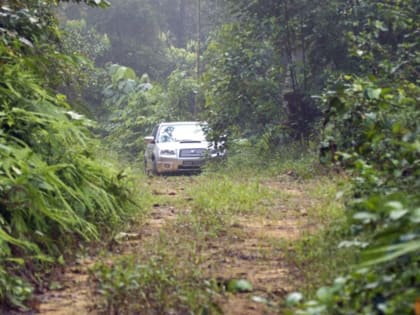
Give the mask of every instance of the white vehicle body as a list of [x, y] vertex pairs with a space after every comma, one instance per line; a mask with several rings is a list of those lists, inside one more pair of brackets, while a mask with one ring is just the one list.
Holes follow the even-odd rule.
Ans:
[[206, 160], [224, 155], [224, 150], [222, 145], [217, 146], [206, 139], [206, 131], [208, 128], [207, 124], [203, 122], [186, 121], [184, 122], [166, 122], [158, 124], [154, 129], [152, 135], [144, 138], [147, 144], [144, 158], [145, 170], [146, 173], [160, 174], [165, 173], [188, 172], [199, 171], [206, 161]]

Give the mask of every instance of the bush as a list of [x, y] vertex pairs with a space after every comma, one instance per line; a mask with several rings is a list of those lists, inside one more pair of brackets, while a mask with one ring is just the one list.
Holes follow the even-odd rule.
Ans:
[[[48, 6], [40, 6], [38, 11], [21, 3], [26, 8], [16, 15], [9, 9], [1, 8], [1, 18], [7, 20], [3, 25], [12, 31], [1, 34], [0, 49], [0, 76], [2, 81], [0, 85], [0, 303], [21, 308], [31, 293], [30, 285], [23, 280], [22, 275], [32, 273], [48, 264], [60, 261], [71, 252], [71, 247], [81, 241], [98, 240], [102, 232], [111, 229], [124, 222], [132, 207], [131, 194], [125, 183], [123, 174], [117, 172], [113, 166], [96, 158], [96, 147], [100, 145], [90, 136], [89, 128], [92, 123], [72, 110], [64, 95], [53, 93], [43, 69], [73, 66], [66, 57], [52, 52], [48, 42], [35, 48], [35, 43], [45, 34], [51, 34]], [[15, 24], [6, 22], [15, 19], [26, 27], [14, 30]], [[43, 49], [48, 56], [56, 56], [51, 59], [43, 59]], [[15, 33], [23, 30], [29, 33]]]
[[[412, 8], [417, 6], [411, 1], [397, 3], [373, 1], [360, 5], [365, 7], [365, 20], [360, 22], [366, 29], [359, 33], [349, 33], [350, 40], [354, 41], [354, 52], [360, 56], [360, 70], [363, 76], [346, 75], [340, 77], [334, 90], [327, 92], [324, 98], [327, 104], [326, 141], [341, 150], [335, 156], [336, 162], [345, 166], [353, 176], [353, 199], [348, 206], [348, 217], [351, 224], [351, 239], [343, 244], [361, 248], [359, 263], [347, 275], [337, 278], [332, 286], [320, 288], [313, 300], [306, 303], [292, 314], [414, 314], [418, 299], [418, 289], [420, 285], [420, 274], [418, 270], [420, 262], [419, 198], [420, 152], [419, 144], [420, 132], [418, 102], [420, 91], [414, 73], [419, 61], [408, 56], [415, 53], [417, 45], [415, 38], [419, 25]], [[297, 301], [295, 295], [288, 300], [292, 304]], [[370, 69], [375, 69], [375, 74], [370, 73]]]

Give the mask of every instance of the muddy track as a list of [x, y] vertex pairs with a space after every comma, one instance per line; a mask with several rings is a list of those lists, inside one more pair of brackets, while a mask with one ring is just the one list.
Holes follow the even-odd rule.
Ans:
[[[283, 248], [276, 245], [281, 240], [292, 241], [298, 239], [302, 232], [313, 228], [306, 218], [306, 207], [310, 207], [311, 202], [302, 197], [303, 189], [295, 182], [268, 181], [263, 184], [272, 190], [288, 192], [288, 201], [286, 206], [283, 197], [275, 200], [272, 211], [282, 215], [261, 217], [251, 216], [241, 216], [229, 228], [229, 232], [207, 242], [204, 257], [203, 267], [208, 277], [222, 282], [231, 279], [247, 279], [253, 284], [252, 293], [233, 294], [227, 293], [220, 297], [217, 302], [226, 315], [278, 314], [279, 304], [287, 293], [296, 289], [299, 281], [299, 270], [285, 262]], [[98, 314], [92, 285], [89, 280], [89, 270], [99, 257], [90, 257], [78, 261], [73, 265], [65, 267], [59, 280], [60, 286], [36, 296], [32, 305], [37, 314], [47, 315]], [[176, 203], [180, 198], [188, 200], [189, 197], [184, 194], [184, 186], [197, 184], [195, 179], [187, 179], [183, 177], [178, 180], [171, 178], [170, 182], [161, 177], [150, 182], [154, 194], [167, 199], [163, 204], [155, 203], [147, 221], [135, 224], [125, 233], [121, 233], [121, 240], [111, 249], [116, 256], [135, 253], [152, 241], [166, 225], [172, 224], [179, 214], [189, 210], [177, 208]]]

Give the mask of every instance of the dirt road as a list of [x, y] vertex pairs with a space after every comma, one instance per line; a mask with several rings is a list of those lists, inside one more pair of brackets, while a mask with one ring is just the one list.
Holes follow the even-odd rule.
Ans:
[[194, 207], [195, 196], [191, 194], [191, 188], [201, 184], [202, 176], [197, 177], [162, 177], [149, 179], [150, 188], [156, 199], [147, 219], [135, 222], [124, 232], [119, 234], [119, 240], [109, 248], [110, 254], [96, 257], [87, 257], [64, 269], [56, 287], [35, 297], [33, 305], [39, 314], [46, 315], [98, 314], [99, 297], [94, 290], [94, 286], [89, 275], [89, 270], [95, 262], [110, 260], [123, 255], [135, 255], [146, 258], [162, 239], [163, 232], [168, 239], [179, 240], [170, 246], [181, 258], [183, 254], [182, 242], [195, 244], [195, 255], [201, 260], [197, 264], [207, 279], [215, 279], [220, 283], [227, 283], [232, 279], [244, 279], [253, 286], [246, 292], [222, 292], [215, 300], [225, 315], [235, 315], [279, 314], [279, 308], [286, 294], [299, 288], [302, 279], [299, 268], [290, 263], [286, 256], [292, 254], [288, 249], [288, 244], [297, 240], [304, 234], [317, 229], [311, 211], [319, 206], [324, 200], [314, 200], [308, 191], [311, 183], [297, 181], [287, 177], [267, 179], [257, 183], [271, 196], [264, 206], [264, 211], [231, 214], [214, 236], [202, 235], [190, 228], [184, 228], [182, 217], [188, 217]]

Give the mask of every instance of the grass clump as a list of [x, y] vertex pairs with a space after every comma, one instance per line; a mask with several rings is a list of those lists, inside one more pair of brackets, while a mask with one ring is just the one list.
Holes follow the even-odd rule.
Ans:
[[219, 314], [220, 310], [214, 300], [217, 295], [217, 288], [213, 282], [205, 279], [200, 266], [199, 253], [195, 252], [196, 246], [195, 241], [189, 242], [172, 235], [162, 233], [142, 254], [123, 256], [115, 260], [112, 264], [102, 263], [96, 265], [92, 270], [92, 275], [97, 284], [96, 288], [102, 299], [100, 310], [105, 314]]
[[199, 235], [207, 234], [215, 236], [227, 230], [234, 222], [236, 217], [240, 215], [262, 215], [266, 209], [266, 205], [271, 203], [272, 196], [269, 190], [257, 181], [239, 181], [220, 174], [211, 175], [207, 174], [198, 178], [201, 184], [191, 186], [186, 193], [191, 197], [190, 207], [191, 211], [185, 215], [179, 217], [179, 221], [185, 223]]
[[202, 211], [219, 211], [228, 214], [236, 214], [257, 213], [263, 209], [263, 202], [267, 201], [271, 198], [269, 190], [257, 181], [250, 180], [248, 181], [238, 181], [218, 173], [217, 175], [203, 177], [200, 185], [193, 186], [189, 192], [192, 198], [193, 208]]

